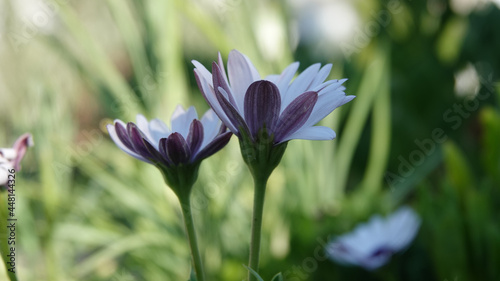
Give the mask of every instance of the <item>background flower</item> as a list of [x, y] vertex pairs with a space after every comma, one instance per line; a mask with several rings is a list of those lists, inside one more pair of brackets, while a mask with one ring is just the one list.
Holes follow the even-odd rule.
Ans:
[[409, 207], [402, 207], [386, 218], [382, 218], [377, 215], [373, 216], [369, 222], [359, 225], [351, 232], [338, 237], [331, 242], [327, 248], [328, 255], [334, 260], [340, 263], [360, 266], [369, 270], [373, 270], [387, 263], [393, 254], [402, 250], [408, 246], [414, 239], [420, 226], [420, 219], [416, 213]]

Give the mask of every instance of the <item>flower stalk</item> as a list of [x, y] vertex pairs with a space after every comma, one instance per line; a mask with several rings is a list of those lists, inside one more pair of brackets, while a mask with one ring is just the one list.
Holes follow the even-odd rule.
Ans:
[[[249, 267], [257, 273], [259, 272], [260, 247], [264, 205], [265, 201], [265, 194], [268, 180], [272, 172], [280, 162], [283, 155], [286, 149], [287, 142], [276, 145], [274, 143], [274, 135], [269, 135], [265, 126], [253, 138], [243, 130], [240, 140], [240, 146], [243, 158], [250, 170], [254, 181], [254, 194], [253, 211], [251, 227], [251, 238], [249, 260]], [[253, 281], [257, 280], [250, 270], [248, 276], [248, 280]]]
[[[251, 227], [251, 238], [249, 260], [249, 268], [253, 269], [255, 272], [259, 272], [260, 247], [261, 241], [261, 234], [265, 196], [266, 187], [268, 178], [254, 178], [254, 194], [253, 211]], [[251, 281], [257, 280], [255, 276], [249, 271], [248, 275], [248, 279]]]
[[199, 249], [193, 220], [189, 193], [188, 196], [179, 197], [180, 202], [187, 236], [190, 248], [192, 261], [192, 265], [194, 269], [197, 281], [205, 281], [205, 277], [203, 267], [203, 265]]

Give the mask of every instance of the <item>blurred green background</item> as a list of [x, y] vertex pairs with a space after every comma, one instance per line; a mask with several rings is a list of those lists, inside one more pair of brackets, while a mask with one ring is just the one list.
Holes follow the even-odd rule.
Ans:
[[[112, 143], [104, 127], [115, 118], [134, 122], [136, 113], [168, 121], [176, 105], [195, 105], [201, 115], [208, 107], [195, 83], [190, 60], [196, 59], [208, 67], [220, 50], [225, 61], [230, 49], [238, 49], [252, 60], [262, 75], [281, 72], [290, 62], [300, 61], [302, 70], [312, 63], [334, 63], [330, 79], [349, 78], [346, 93], [358, 97], [321, 122], [337, 131], [337, 140], [324, 142], [290, 141], [285, 157], [270, 179], [265, 210], [261, 270], [265, 281], [281, 270], [288, 280], [500, 280], [500, 84], [500, 10], [498, 1], [472, 0], [311, 1], [175, 0], [83, 0], [0, 0], [0, 145], [7, 148], [23, 132], [32, 132], [36, 145], [28, 151], [17, 181], [18, 252], [18, 275], [20, 280], [115, 280], [186, 280], [189, 272], [189, 256], [177, 200], [154, 167], [127, 156]], [[252, 196], [252, 181], [240, 155], [236, 137], [225, 149], [203, 162], [194, 193], [195, 220], [209, 280], [242, 280], [246, 275]], [[407, 251], [395, 255], [389, 264], [374, 272], [338, 265], [315, 255], [315, 250], [333, 237], [349, 231], [375, 213], [386, 214], [401, 205], [411, 205], [423, 219], [419, 234]], [[0, 266], [0, 281], [6, 270]]]

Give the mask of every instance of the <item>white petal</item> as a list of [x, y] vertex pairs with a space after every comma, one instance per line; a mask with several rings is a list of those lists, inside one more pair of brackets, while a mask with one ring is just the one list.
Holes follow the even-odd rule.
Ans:
[[211, 107], [215, 112], [217, 115], [232, 132], [238, 132], [238, 131], [232, 124], [229, 120], [229, 119], [220, 105], [216, 97], [214, 92], [213, 87], [210, 87], [207, 82], [203, 79], [197, 71], [197, 69], [195, 69], [195, 71], [199, 77], [200, 79], [200, 83], [202, 87], [202, 90], [207, 100], [207, 101]]
[[345, 96], [345, 93], [341, 91], [336, 91], [327, 94], [319, 95], [316, 103], [311, 114], [308, 119], [303, 126], [306, 127], [312, 126], [316, 124], [328, 115], [335, 109], [340, 106], [352, 100], [355, 96]]
[[221, 124], [221, 122], [213, 110], [209, 109], [204, 115], [201, 120], [202, 126], [203, 124], [204, 133], [204, 137], [200, 150], [202, 149], [216, 137], [219, 131]]
[[312, 82], [308, 89], [309, 90], [311, 90], [317, 86], [323, 83], [330, 73], [332, 66], [332, 64], [327, 64], [320, 69], [315, 78]]
[[0, 167], [0, 186], [3, 186], [7, 184], [9, 177], [10, 173], [8, 173], [8, 170], [12, 168], [5, 168], [1, 166]]
[[[111, 124], [106, 125], [108, 131], [111, 138], [114, 142], [120, 149], [133, 157], [145, 162], [150, 163], [152, 163], [150, 161], [146, 159], [134, 152], [129, 149], [122, 143], [117, 134], [115, 128], [116, 127]], [[119, 123], [125, 126], [126, 129], [126, 124], [120, 120], [115, 120], [115, 124]]]
[[[273, 74], [265, 78], [274, 83], [275, 83], [279, 90], [282, 97], [284, 96], [287, 90], [290, 83], [298, 69], [299, 65], [298, 61], [291, 64], [282, 72], [282, 73], [275, 78]], [[273, 79], [274, 80], [269, 80], [269, 78]]]
[[228, 62], [228, 73], [230, 84], [234, 98], [237, 104], [239, 109], [244, 109], [244, 98], [246, 91], [251, 83], [261, 78], [255, 68], [248, 58], [236, 50], [232, 50], [229, 55]]
[[193, 120], [198, 118], [197, 113], [194, 107], [193, 106], [189, 107], [187, 111], [183, 111], [185, 110], [181, 107], [183, 106], [178, 105], [172, 116], [172, 131], [180, 133], [186, 140], [189, 132], [189, 130], [190, 126]]
[[193, 65], [195, 65], [195, 71], [197, 71], [201, 78], [205, 79], [209, 85], [213, 87], [213, 83], [212, 74], [207, 70], [205, 66], [202, 65], [202, 64], [195, 60], [192, 60]]
[[311, 89], [313, 91], [317, 91], [319, 95], [323, 94], [325, 92], [337, 90], [345, 90], [345, 87], [341, 85], [348, 79], [342, 79], [340, 80], [330, 80], [323, 83]]
[[137, 124], [136, 124], [139, 129], [145, 134], [150, 143], [154, 140], [150, 132], [148, 120], [142, 115], [141, 114], [137, 114], [136, 118]]
[[279, 81], [280, 75], [276, 74], [272, 74], [267, 76], [263, 79], [269, 81], [275, 84]]
[[0, 149], [0, 158], [3, 158], [8, 161], [14, 161], [17, 156], [17, 152], [15, 149], [11, 148], [4, 148]]
[[317, 74], [320, 68], [320, 64], [318, 63], [310, 66], [295, 79], [292, 83], [287, 89], [286, 93], [282, 94], [281, 113], [294, 99], [307, 90]]
[[421, 221], [417, 214], [409, 207], [402, 207], [390, 216], [387, 220], [387, 228], [389, 233], [391, 233], [393, 237], [388, 241], [393, 249], [394, 251], [399, 251], [407, 247], [410, 243], [415, 237], [420, 226]]
[[322, 126], [315, 126], [311, 127], [303, 127], [297, 131], [290, 135], [285, 138], [282, 142], [293, 139], [317, 140], [331, 140], [335, 138], [336, 136], [335, 132], [330, 128]]
[[166, 138], [172, 133], [171, 131], [165, 123], [159, 119], [154, 119], [150, 121], [149, 125], [149, 129], [151, 136], [152, 141], [150, 142], [154, 145], [157, 150], [159, 146], [159, 142], [161, 138]]

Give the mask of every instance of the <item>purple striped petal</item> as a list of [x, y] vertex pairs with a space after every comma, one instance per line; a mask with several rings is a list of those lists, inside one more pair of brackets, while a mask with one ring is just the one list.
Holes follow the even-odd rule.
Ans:
[[223, 60], [220, 52], [218, 52], [218, 64], [225, 80], [228, 85], [229, 83], [227, 77], [227, 76], [224, 66]]
[[214, 62], [212, 64], [212, 73], [214, 90], [218, 89], [220, 87], [224, 89], [227, 94], [227, 98], [236, 109], [239, 109], [234, 98], [230, 88], [226, 81], [224, 76], [223, 75], [219, 66]]
[[143, 143], [145, 147], [148, 151], [151, 154], [152, 158], [151, 160], [157, 163], [161, 163], [167, 166], [171, 165], [170, 164], [162, 154], [150, 143], [147, 139], [143, 138]]
[[249, 133], [249, 130], [245, 121], [238, 111], [234, 108], [234, 106], [224, 97], [228, 95], [227, 94], [224, 89], [219, 87], [219, 91], [216, 92], [217, 100], [218, 98], [219, 103], [224, 111], [231, 122], [231, 126], [232, 125], [238, 129], [238, 131], [242, 129], [243, 130], [247, 133]]
[[149, 152], [145, 145], [144, 146], [143, 138], [147, 138], [138, 128], [134, 123], [130, 122], [127, 125], [127, 130], [129, 137], [129, 139], [133, 146], [135, 152], [148, 159], [152, 158], [152, 156]]
[[303, 93], [299, 96], [288, 105], [283, 111], [277, 123], [275, 133], [276, 131], [274, 142], [279, 143], [288, 136], [296, 131], [306, 122], [310, 115], [318, 99], [318, 93], [311, 91]]
[[[110, 136], [113, 141], [121, 150], [135, 158], [140, 159], [138, 160], [144, 161], [150, 163], [150, 161], [141, 156], [132, 150], [124, 144], [118, 135], [116, 125], [109, 124], [106, 126], [107, 128]], [[119, 124], [123, 127], [122, 122], [116, 119], [115, 124]]]
[[211, 88], [206, 80], [198, 73], [197, 69], [194, 70], [196, 80], [199, 88], [208, 104], [213, 110], [216, 114], [221, 120], [233, 133], [237, 134], [239, 132], [230, 121], [226, 114], [219, 103], [215, 94], [215, 91]]
[[175, 132], [170, 135], [167, 139], [165, 145], [167, 155], [174, 165], [183, 164], [187, 164], [190, 159], [191, 154], [188, 145], [186, 141], [180, 133]]
[[212, 155], [224, 147], [229, 141], [232, 135], [232, 133], [231, 132], [227, 132], [219, 135], [215, 138], [208, 144], [194, 157], [193, 162], [206, 158]]
[[189, 133], [187, 139], [187, 143], [189, 147], [192, 154], [193, 155], [195, 155], [202, 143], [204, 138], [204, 131], [203, 126], [201, 122], [197, 120], [193, 120], [193, 121], [190, 126]]
[[281, 100], [278, 88], [274, 83], [264, 80], [258, 81], [251, 84], [248, 89], [245, 96], [245, 119], [252, 135], [256, 136], [260, 129], [265, 127], [270, 135], [273, 132], [277, 121], [279, 117], [279, 113], [281, 105]]
[[169, 138], [161, 138], [159, 142], [159, 151], [160, 153], [169, 165], [175, 165], [169, 157], [167, 151], [167, 139]]
[[119, 139], [126, 147], [132, 151], [137, 153], [131, 141], [130, 140], [127, 130], [121, 123], [116, 123], [115, 126], [116, 133]]

